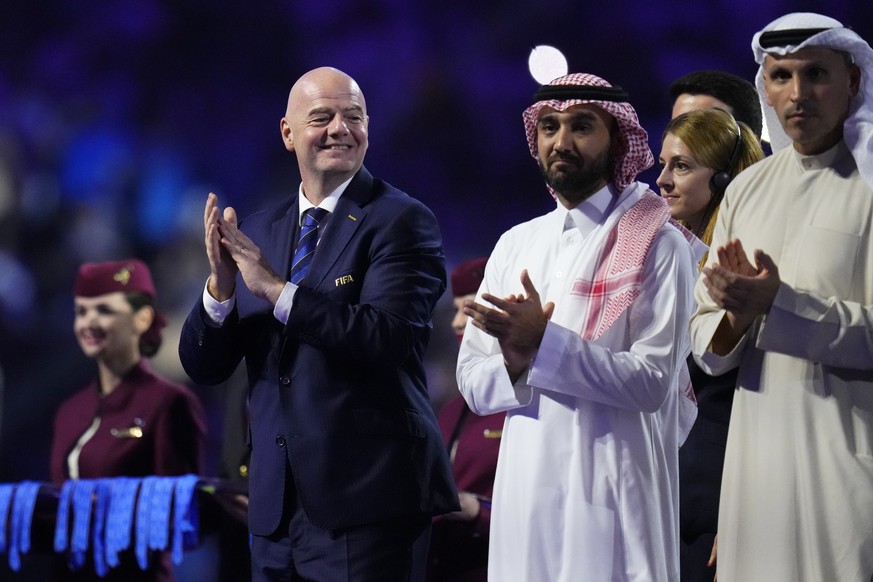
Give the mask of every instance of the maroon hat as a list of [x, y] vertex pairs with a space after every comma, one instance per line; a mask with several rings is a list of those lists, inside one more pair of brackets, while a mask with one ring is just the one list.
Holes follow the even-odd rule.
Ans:
[[471, 294], [475, 294], [484, 279], [484, 272], [488, 257], [469, 260], [458, 265], [451, 273], [451, 279], [452, 293], [454, 297], [459, 297]]
[[148, 268], [143, 262], [136, 259], [125, 259], [127, 260], [96, 263], [85, 263], [80, 266], [73, 290], [73, 295], [81, 297], [92, 297], [120, 291], [125, 293], [130, 291], [144, 293], [154, 299], [157, 294]]

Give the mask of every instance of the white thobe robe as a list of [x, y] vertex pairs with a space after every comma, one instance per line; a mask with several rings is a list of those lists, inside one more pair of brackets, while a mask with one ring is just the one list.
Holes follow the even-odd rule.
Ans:
[[700, 306], [691, 323], [694, 356], [706, 370], [717, 374], [739, 365], [738, 390], [734, 398], [721, 492], [718, 534], [718, 578], [720, 582], [869, 582], [873, 576], [873, 251], [873, 192], [860, 178], [854, 160], [843, 143], [818, 156], [802, 156], [790, 147], [744, 171], [730, 187], [719, 212], [712, 249], [737, 237], [750, 257], [759, 248], [774, 259], [782, 283], [770, 311], [756, 322], [730, 354], [720, 358], [707, 349], [724, 312], [715, 305], [700, 280], [695, 291]]
[[657, 234], [645, 261], [641, 292], [628, 309], [595, 342], [581, 339], [583, 298], [570, 292], [575, 278], [593, 278], [595, 251], [626, 210], [639, 199], [646, 186], [634, 183], [616, 198], [605, 188], [569, 212], [560, 204], [555, 211], [511, 229], [501, 237], [488, 262], [478, 301], [483, 291], [499, 297], [523, 292], [519, 275], [526, 268], [544, 303], [555, 301], [555, 310], [534, 361], [514, 386], [510, 381], [496, 340], [468, 323], [460, 350], [457, 373], [460, 390], [471, 408], [479, 414], [507, 411], [495, 481], [490, 538], [489, 579], [502, 582], [558, 582], [673, 581], [678, 579], [678, 374], [690, 349], [686, 326], [693, 309], [692, 287], [697, 271], [695, 258], [683, 235], [666, 223]]

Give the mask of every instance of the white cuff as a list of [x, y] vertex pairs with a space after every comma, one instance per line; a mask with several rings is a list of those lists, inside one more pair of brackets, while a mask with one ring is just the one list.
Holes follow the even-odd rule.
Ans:
[[226, 318], [230, 313], [235, 305], [235, 292], [231, 297], [225, 301], [221, 302], [211, 296], [208, 290], [208, 280], [206, 287], [205, 285], [202, 299], [204, 308], [209, 317], [216, 325], [221, 326]]
[[287, 282], [280, 295], [274, 308], [273, 313], [275, 318], [284, 325], [287, 323], [293, 303], [293, 299], [298, 286], [292, 283]]

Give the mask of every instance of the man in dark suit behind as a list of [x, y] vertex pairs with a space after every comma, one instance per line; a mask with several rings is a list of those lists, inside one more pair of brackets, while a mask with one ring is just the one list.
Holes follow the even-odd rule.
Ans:
[[[216, 195], [209, 194], [204, 215], [206, 248], [211, 270], [204, 294], [187, 318], [180, 342], [180, 357], [190, 377], [198, 383], [218, 383], [230, 375], [241, 358], [246, 358], [249, 383], [251, 465], [249, 516], [254, 580], [399, 581], [419, 579], [425, 556], [412, 550], [426, 545], [431, 515], [459, 509], [445, 449], [428, 398], [422, 359], [430, 334], [432, 312], [446, 285], [441, 237], [435, 218], [424, 205], [369, 174], [362, 164], [368, 144], [368, 119], [364, 97], [355, 80], [339, 70], [324, 67], [306, 73], [293, 85], [280, 129], [286, 149], [296, 154], [302, 181], [298, 194], [246, 219], [238, 229], [236, 212], [229, 207], [220, 212]], [[317, 247], [304, 277], [298, 281], [295, 247], [312, 206], [328, 211], [316, 226]]]

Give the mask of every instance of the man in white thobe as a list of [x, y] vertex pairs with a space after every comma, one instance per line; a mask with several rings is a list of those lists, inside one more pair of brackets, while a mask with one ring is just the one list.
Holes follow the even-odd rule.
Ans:
[[694, 251], [681, 232], [668, 221], [667, 205], [634, 177], [653, 163], [646, 135], [622, 90], [593, 75], [570, 74], [540, 88], [524, 115], [528, 143], [557, 202], [556, 210], [511, 229], [502, 236], [490, 257], [476, 301], [465, 303], [469, 320], [460, 351], [457, 374], [460, 390], [472, 409], [479, 414], [507, 411], [494, 489], [488, 578], [502, 582], [560, 582], [669, 581], [678, 580], [678, 447], [690, 424], [679, 425], [680, 412], [689, 407], [687, 385], [679, 381], [689, 349], [687, 322], [693, 310]]
[[835, 20], [817, 14], [801, 13], [780, 17], [755, 35], [752, 45], [760, 68], [757, 79], [775, 155], [745, 170], [728, 188], [715, 229], [711, 259], [695, 291], [700, 306], [691, 323], [694, 355], [704, 369], [716, 374], [740, 366], [729, 431], [719, 513], [717, 572], [719, 582], [869, 582], [873, 577], [873, 253], [873, 52], [867, 42]]

